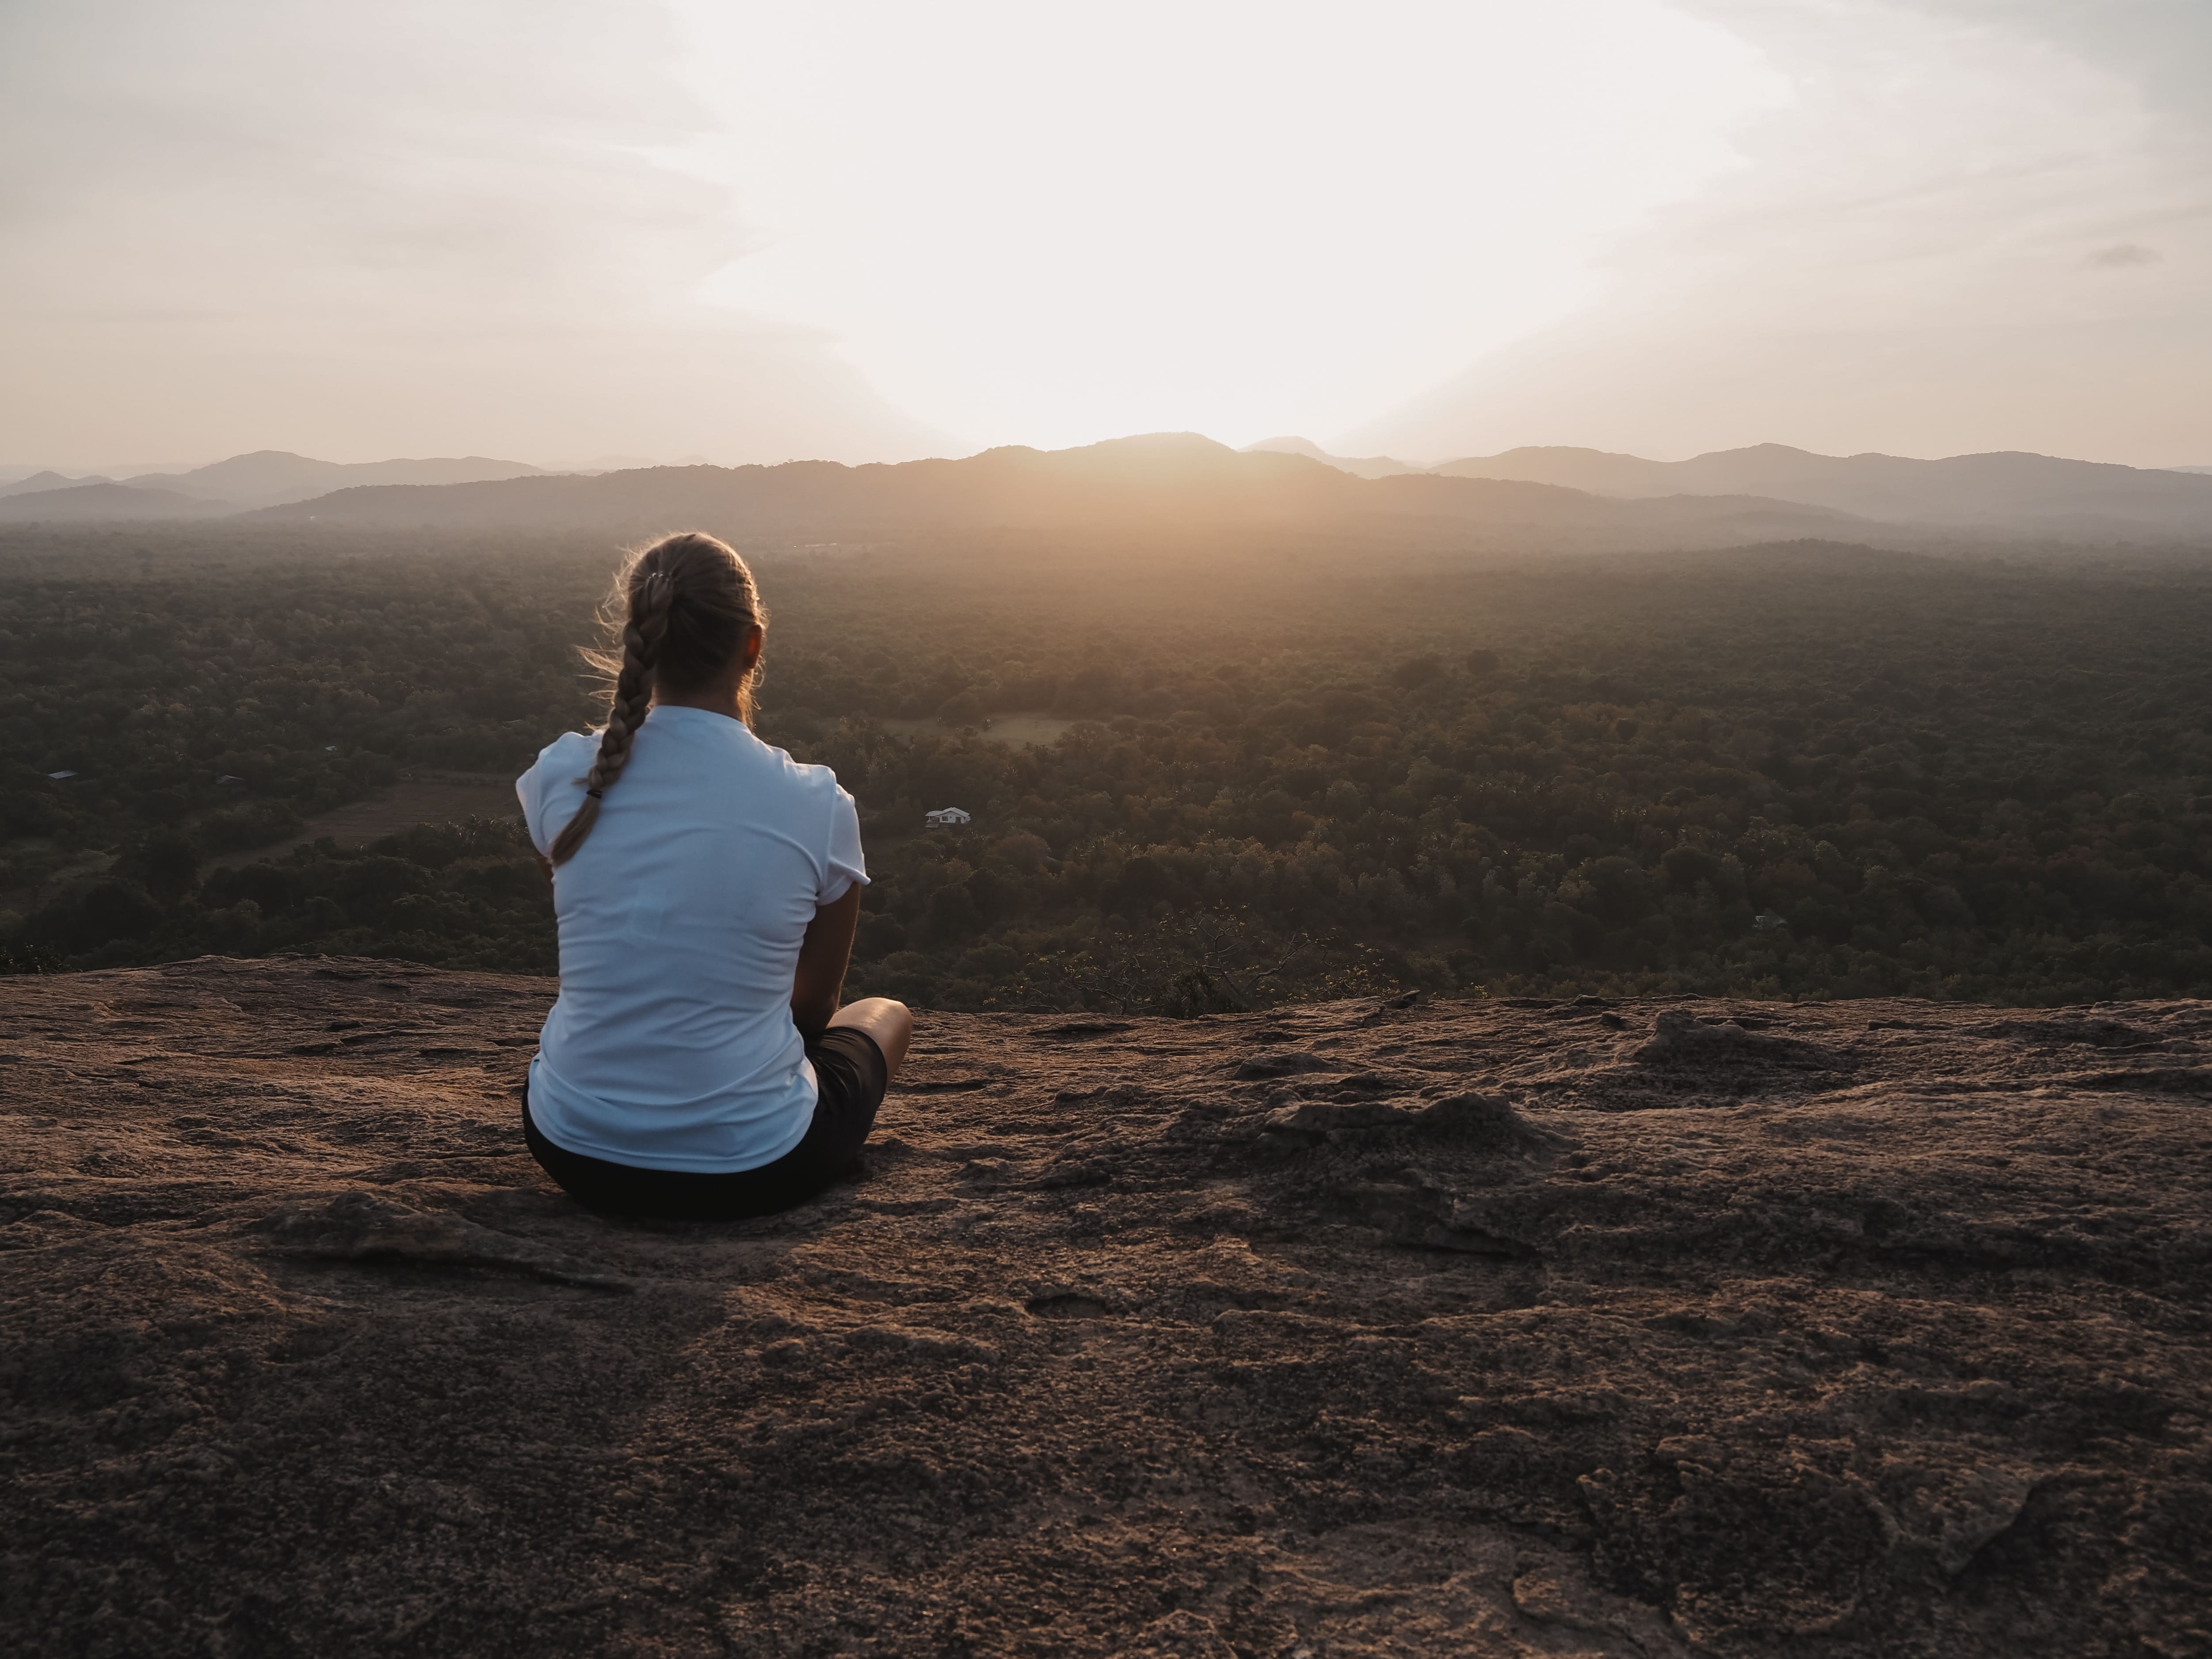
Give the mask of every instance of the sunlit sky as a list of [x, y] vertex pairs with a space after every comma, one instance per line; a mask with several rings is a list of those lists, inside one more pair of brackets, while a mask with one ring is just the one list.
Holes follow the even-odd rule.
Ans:
[[1573, 443], [1668, 458], [1759, 441], [1923, 455], [2017, 447], [2148, 465], [2212, 464], [2212, 6], [2193, 0], [1458, 0], [1458, 3], [781, 4], [516, 0], [343, 5], [312, 0], [13, 0], [0, 9], [0, 463], [114, 471], [276, 447], [342, 460], [474, 453], [561, 465], [637, 458], [884, 459], [1188, 428], [1235, 444], [1297, 432], [1340, 451], [1431, 461], [1530, 443]]

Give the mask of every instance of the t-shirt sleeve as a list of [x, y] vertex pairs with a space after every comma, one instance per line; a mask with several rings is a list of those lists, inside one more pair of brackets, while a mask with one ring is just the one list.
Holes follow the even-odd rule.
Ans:
[[841, 787], [836, 787], [831, 805], [828, 843], [821, 888], [816, 902], [823, 906], [842, 898], [854, 886], [868, 884], [860, 840], [856, 804], [853, 797]]
[[538, 815], [533, 787], [538, 767], [534, 767], [516, 779], [515, 791], [525, 821], [526, 830], [534, 845], [542, 854], [546, 847], [538, 836]]
[[[516, 781], [516, 792], [532, 844], [544, 854], [580, 801], [580, 777], [590, 768], [597, 738], [585, 734], [566, 733], [542, 750], [536, 763]], [[557, 810], [565, 802], [567, 811]]]

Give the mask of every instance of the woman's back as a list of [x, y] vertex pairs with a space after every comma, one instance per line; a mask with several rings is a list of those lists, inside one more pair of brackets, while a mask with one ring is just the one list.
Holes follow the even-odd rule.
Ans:
[[[789, 1005], [800, 945], [817, 910], [865, 878], [854, 805], [827, 769], [798, 764], [728, 716], [697, 708], [656, 706], [638, 727], [617, 788], [608, 791], [591, 832], [555, 875], [562, 984], [529, 1084], [532, 1114], [544, 1135], [567, 1150], [646, 1168], [721, 1172], [757, 1167], [788, 1152], [806, 1132], [816, 1089]], [[581, 806], [598, 740], [573, 733], [551, 744], [517, 785], [533, 842], [544, 852]]]

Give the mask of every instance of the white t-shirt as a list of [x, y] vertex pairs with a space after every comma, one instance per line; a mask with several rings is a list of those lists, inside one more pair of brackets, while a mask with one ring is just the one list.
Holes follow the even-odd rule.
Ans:
[[[612, 1162], [662, 1170], [730, 1172], [765, 1165], [797, 1146], [811, 1123], [817, 1087], [789, 1008], [800, 943], [818, 908], [866, 881], [855, 806], [828, 768], [797, 763], [732, 718], [697, 708], [655, 706], [645, 718], [621, 777], [605, 790], [598, 822], [572, 859], [554, 872], [561, 985], [529, 1075], [529, 1110], [539, 1130], [559, 1147]], [[598, 737], [571, 732], [550, 744], [516, 785], [532, 842], [545, 852], [583, 800]]]

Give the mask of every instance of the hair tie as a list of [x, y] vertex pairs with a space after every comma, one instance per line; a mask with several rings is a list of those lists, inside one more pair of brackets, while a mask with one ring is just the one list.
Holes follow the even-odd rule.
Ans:
[[604, 793], [601, 787], [590, 787], [585, 792], [589, 798], [595, 799], [602, 799]]

